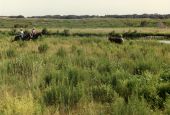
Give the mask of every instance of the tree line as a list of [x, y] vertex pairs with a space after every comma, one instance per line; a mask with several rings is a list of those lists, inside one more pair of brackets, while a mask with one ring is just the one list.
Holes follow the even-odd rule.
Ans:
[[[144, 18], [159, 19], [166, 19], [170, 18], [170, 14], [163, 14], [165, 15], [159, 14], [140, 14], [142, 15], [137, 14], [134, 14], [130, 15], [106, 15], [102, 16], [96, 15], [52, 15], [36, 16], [24, 17], [23, 15], [13, 16], [4, 16], [10, 18], [44, 18], [59, 19], [77, 19], [92, 18]], [[0, 16], [1, 17], [5, 17], [3, 16]]]
[[45, 18], [60, 19], [77, 19], [92, 18], [144, 18], [159, 19], [166, 19], [170, 18], [170, 14], [160, 15], [162, 14], [143, 14], [139, 15], [137, 14], [134, 14], [130, 15], [107, 15], [103, 16], [95, 15], [53, 15], [37, 16], [32, 16], [27, 18]]

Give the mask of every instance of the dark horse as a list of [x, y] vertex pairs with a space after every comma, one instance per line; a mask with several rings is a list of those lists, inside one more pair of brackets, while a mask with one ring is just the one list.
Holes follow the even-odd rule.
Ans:
[[35, 40], [42, 36], [42, 33], [40, 32], [37, 33], [31, 36], [31, 34], [29, 33], [24, 33], [24, 36], [22, 38], [21, 35], [16, 35], [14, 39], [14, 40], [11, 41], [16, 41], [20, 40], [25, 41], [31, 40]]
[[42, 36], [42, 32], [39, 32], [35, 34], [30, 38], [33, 40], [35, 40]]

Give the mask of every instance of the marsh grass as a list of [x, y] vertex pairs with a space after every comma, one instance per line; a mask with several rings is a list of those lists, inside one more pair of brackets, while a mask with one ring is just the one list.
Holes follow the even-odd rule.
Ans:
[[5, 38], [0, 40], [0, 50], [1, 54], [0, 63], [0, 89], [1, 93], [0, 100], [0, 114], [10, 114], [13, 112], [17, 114], [95, 114], [114, 114], [118, 115], [123, 114], [137, 114], [141, 115], [154, 114], [165, 114], [169, 113], [169, 68], [170, 62], [169, 58], [170, 54], [170, 46], [165, 44], [160, 44], [153, 40], [148, 41], [142, 40], [127, 40], [123, 45], [119, 45], [109, 42], [105, 39], [101, 38], [91, 38], [85, 37], [81, 38], [67, 37], [57, 37], [51, 36], [49, 39], [45, 38], [39, 41], [31, 41], [24, 43], [17, 42], [11, 43]]

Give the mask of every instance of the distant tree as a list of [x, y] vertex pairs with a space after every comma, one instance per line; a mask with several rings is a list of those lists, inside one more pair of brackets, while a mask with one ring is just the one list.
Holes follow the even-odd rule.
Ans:
[[14, 28], [23, 28], [23, 25], [19, 24], [14, 24]]
[[146, 21], [141, 21], [140, 26], [143, 27], [147, 26], [148, 24], [148, 22]]
[[65, 36], [69, 36], [70, 34], [70, 30], [68, 29], [64, 29], [63, 32], [64, 37]]
[[156, 26], [160, 28], [165, 28], [167, 26], [162, 22], [158, 22]]
[[17, 15], [19, 16], [9, 16], [9, 18], [26, 18], [22, 15]]

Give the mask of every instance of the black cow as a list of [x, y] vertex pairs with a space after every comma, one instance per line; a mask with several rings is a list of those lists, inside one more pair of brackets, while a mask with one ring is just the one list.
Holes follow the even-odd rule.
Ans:
[[117, 37], [109, 36], [108, 40], [111, 42], [116, 42], [114, 43], [122, 44], [124, 41], [125, 40], [121, 37]]

